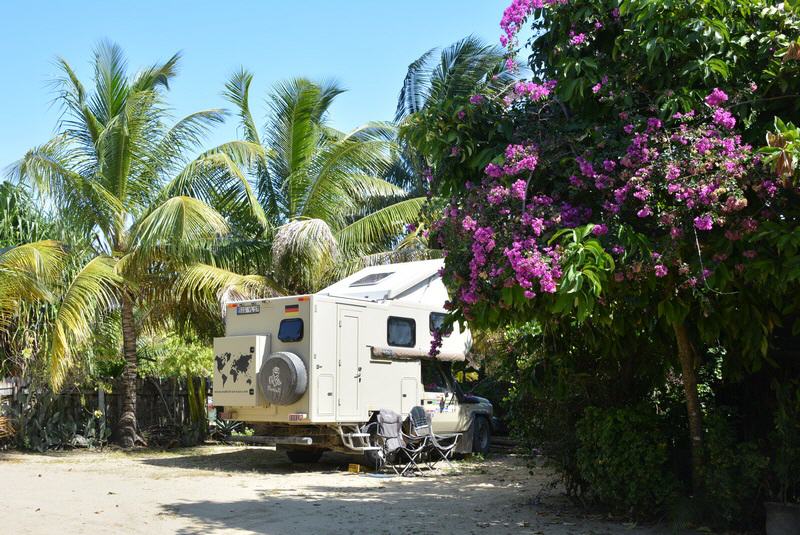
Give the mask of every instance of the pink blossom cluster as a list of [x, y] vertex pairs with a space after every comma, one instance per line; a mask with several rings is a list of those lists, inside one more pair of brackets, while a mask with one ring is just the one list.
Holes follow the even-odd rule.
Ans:
[[[540, 293], [555, 293], [561, 274], [559, 250], [540, 239], [546, 229], [559, 225], [562, 207], [555, 205], [550, 197], [538, 195], [529, 199], [527, 207], [523, 212], [521, 200], [526, 197], [527, 183], [521, 179], [514, 180], [508, 188], [487, 174], [479, 184], [471, 188], [467, 197], [461, 200], [453, 199], [444, 212], [444, 217], [434, 224], [439, 245], [448, 251], [448, 255], [463, 255], [463, 269], [456, 274], [459, 288], [455, 301], [468, 317], [470, 309], [480, 302], [494, 302], [493, 293], [500, 288], [519, 288], [523, 297], [530, 300]], [[518, 148], [512, 148], [507, 152], [515, 153]]]
[[[528, 141], [509, 144], [498, 158], [484, 169], [484, 176], [470, 183], [465, 196], [453, 199], [441, 219], [434, 224], [435, 238], [448, 255], [447, 277], [459, 288], [454, 304], [469, 318], [471, 309], [486, 306], [510, 306], [498, 298], [511, 292], [527, 300], [556, 291], [562, 274], [562, 251], [548, 242], [554, 231], [593, 223], [591, 233], [625, 266], [612, 277], [620, 282], [652, 277], [673, 280], [679, 288], [695, 288], [712, 278], [716, 265], [727, 260], [729, 255], [711, 255], [693, 268], [683, 255], [696, 260], [695, 238], [703, 243], [709, 235], [722, 236], [733, 242], [758, 229], [755, 219], [741, 215], [753, 193], [767, 199], [775, 196], [780, 186], [759, 171], [759, 159], [750, 146], [731, 130], [735, 125], [735, 117], [716, 113], [728, 96], [717, 89], [706, 98], [711, 113], [678, 113], [666, 122], [656, 117], [633, 117], [621, 113], [622, 146], [605, 144], [574, 159], [575, 169], [562, 181], [539, 173], [540, 146]], [[624, 244], [619, 242], [619, 228], [640, 228], [653, 238], [660, 251], [630, 260]]]
[[504, 152], [504, 164], [492, 163], [488, 164], [485, 170], [486, 175], [492, 178], [500, 178], [504, 176], [514, 176], [524, 172], [531, 172], [535, 170], [538, 164], [538, 146], [529, 142], [519, 144], [512, 144], [507, 146]]
[[568, 0], [512, 0], [511, 4], [504, 10], [500, 25], [503, 32], [499, 40], [503, 46], [513, 49], [516, 44], [516, 37], [527, 19], [531, 15], [535, 9], [541, 9], [545, 7], [560, 4], [566, 4]]
[[518, 96], [524, 96], [534, 101], [539, 101], [549, 97], [556, 85], [556, 81], [550, 81], [540, 84], [531, 81], [527, 82], [521, 81], [514, 84], [514, 93]]

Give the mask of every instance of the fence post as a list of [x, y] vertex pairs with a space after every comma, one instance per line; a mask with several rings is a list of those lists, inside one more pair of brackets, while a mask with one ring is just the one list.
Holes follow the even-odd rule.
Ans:
[[98, 408], [102, 413], [104, 420], [106, 419], [105, 393], [102, 387], [98, 387]]

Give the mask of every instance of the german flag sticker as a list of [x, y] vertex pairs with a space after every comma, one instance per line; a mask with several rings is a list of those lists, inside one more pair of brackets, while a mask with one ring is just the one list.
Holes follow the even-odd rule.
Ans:
[[284, 310], [284, 314], [286, 315], [295, 314], [299, 314], [299, 306], [298, 304], [294, 304], [292, 305], [285, 305]]

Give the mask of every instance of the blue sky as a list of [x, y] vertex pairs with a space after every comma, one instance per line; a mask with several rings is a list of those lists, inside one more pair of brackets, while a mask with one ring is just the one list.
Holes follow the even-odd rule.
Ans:
[[[398, 93], [408, 64], [430, 48], [447, 45], [471, 33], [496, 44], [499, 33], [499, 19], [508, 0], [377, 0], [227, 1], [223, 2], [154, 0], [116, 1], [4, 1], [0, 27], [0, 72], [5, 73], [0, 88], [0, 171], [16, 160], [30, 147], [46, 141], [54, 133], [59, 110], [51, 104], [54, 94], [48, 82], [58, 73], [53, 60], [58, 55], [67, 59], [87, 84], [92, 46], [105, 37], [123, 46], [133, 69], [167, 58], [177, 51], [184, 53], [179, 75], [171, 89], [169, 101], [176, 115], [213, 107], [226, 107], [220, 93], [227, 76], [241, 65], [256, 73], [251, 95], [253, 110], [261, 124], [264, 113], [263, 98], [274, 81], [302, 75], [314, 79], [334, 78], [349, 90], [336, 101], [331, 116], [334, 126], [346, 130], [369, 120], [386, 120], [392, 118]], [[232, 118], [209, 139], [209, 143], [221, 142], [237, 136]]]

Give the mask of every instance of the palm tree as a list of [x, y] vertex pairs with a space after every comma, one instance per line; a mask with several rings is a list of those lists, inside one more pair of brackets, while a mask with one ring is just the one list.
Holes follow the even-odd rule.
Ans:
[[[469, 36], [443, 49], [434, 48], [428, 51], [409, 65], [397, 103], [395, 120], [401, 127], [406, 119], [428, 107], [456, 98], [464, 99], [487, 88], [497, 89], [510, 85], [515, 79], [514, 74], [506, 69], [503, 50], [496, 46], [486, 44], [475, 36]], [[426, 166], [421, 156], [413, 152], [401, 138], [402, 155], [393, 173], [396, 182], [420, 192], [424, 189], [423, 170]]]
[[410, 64], [399, 96], [395, 119], [399, 124], [407, 117], [424, 109], [429, 103], [440, 102], [457, 97], [464, 98], [487, 86], [499, 88], [508, 85], [516, 78], [505, 67], [503, 50], [494, 45], [487, 45], [475, 36], [469, 36], [443, 49], [432, 48]]
[[[247, 236], [261, 264], [238, 269], [270, 275], [282, 292], [305, 293], [314, 291], [330, 280], [372, 261], [380, 261], [398, 242], [405, 225], [416, 220], [424, 198], [411, 196], [401, 187], [385, 179], [397, 154], [392, 124], [370, 123], [345, 133], [332, 128], [327, 121], [330, 106], [343, 90], [334, 83], [317, 83], [304, 79], [293, 79], [277, 85], [268, 97], [268, 117], [264, 131], [260, 132], [251, 113], [249, 93], [253, 75], [241, 69], [226, 84], [224, 95], [236, 108], [245, 142], [262, 148], [248, 169], [267, 222], [265, 226], [241, 219], [235, 225], [240, 236]], [[186, 281], [186, 287], [209, 289], [233, 288], [253, 282], [211, 266], [196, 266], [196, 276]]]
[[209, 128], [222, 122], [224, 114], [217, 108], [196, 112], [170, 125], [164, 98], [170, 80], [175, 77], [179, 54], [130, 76], [121, 48], [105, 41], [95, 49], [93, 87], [85, 88], [67, 61], [57, 60], [62, 74], [57, 83], [63, 114], [56, 136], [43, 145], [30, 150], [14, 168], [15, 179], [30, 183], [49, 205], [90, 244], [90, 253], [61, 293], [50, 346], [50, 383], [59, 389], [71, 365], [74, 349], [91, 338], [94, 324], [106, 313], [118, 309], [121, 320], [124, 360], [122, 413], [118, 428], [121, 446], [131, 447], [141, 440], [136, 420], [137, 335], [151, 312], [169, 305], [175, 294], [169, 291], [182, 268], [207, 257], [208, 245], [227, 233], [229, 226], [218, 210], [249, 211], [253, 219], [266, 225], [264, 214], [240, 168], [264, 157], [260, 146], [237, 140], [192, 157]]

